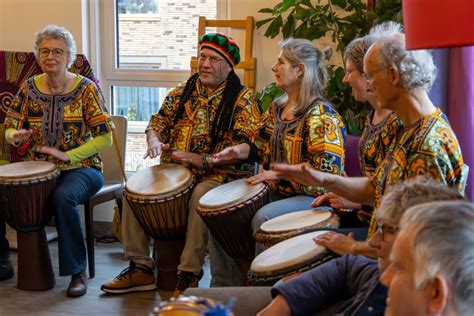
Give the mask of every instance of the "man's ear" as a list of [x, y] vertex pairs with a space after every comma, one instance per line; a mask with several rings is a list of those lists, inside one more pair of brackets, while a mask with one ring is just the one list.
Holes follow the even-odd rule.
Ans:
[[400, 71], [392, 66], [392, 67], [389, 68], [389, 72], [390, 78], [393, 84], [393, 86], [399, 87], [401, 82], [400, 77]]
[[428, 301], [427, 305], [430, 313], [436, 314], [441, 312], [447, 308], [449, 296], [449, 286], [445, 278], [441, 274], [437, 274], [428, 284], [426, 288], [426, 293]]

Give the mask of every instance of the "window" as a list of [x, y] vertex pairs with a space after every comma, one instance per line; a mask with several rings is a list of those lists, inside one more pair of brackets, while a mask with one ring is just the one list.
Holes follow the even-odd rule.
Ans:
[[161, 103], [170, 89], [174, 88], [178, 83], [186, 80], [190, 74], [190, 61], [192, 56], [196, 56], [198, 19], [201, 14], [210, 19], [225, 18], [225, 15], [217, 12], [226, 12], [226, 0], [101, 0], [102, 34], [114, 34], [114, 36], [105, 36], [101, 37], [103, 78], [101, 84], [105, 94], [111, 105], [111, 113], [127, 116], [129, 121], [129, 133], [127, 142], [126, 171], [134, 171], [153, 162], [141, 160], [146, 149], [144, 130], [152, 114], [158, 111]]

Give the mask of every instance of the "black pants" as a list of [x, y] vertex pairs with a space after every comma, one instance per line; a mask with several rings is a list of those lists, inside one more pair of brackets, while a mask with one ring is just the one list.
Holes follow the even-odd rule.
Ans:
[[0, 263], [5, 263], [9, 261], [10, 259], [10, 253], [8, 240], [6, 238], [6, 229], [5, 222], [0, 216]]

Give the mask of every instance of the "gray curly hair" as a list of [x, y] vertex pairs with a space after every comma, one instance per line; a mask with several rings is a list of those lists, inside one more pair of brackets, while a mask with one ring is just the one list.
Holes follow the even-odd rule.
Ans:
[[66, 46], [67, 56], [67, 68], [71, 67], [76, 58], [77, 50], [76, 44], [72, 35], [66, 28], [54, 24], [50, 24], [45, 27], [39, 32], [35, 34], [34, 53], [37, 59], [39, 59], [39, 45], [43, 39], [53, 39], [62, 40]]
[[426, 50], [415, 50], [407, 51], [405, 45], [405, 38], [401, 25], [395, 22], [391, 21], [374, 26], [368, 35], [375, 37], [377, 42], [374, 44], [379, 46], [379, 54], [378, 59], [381, 64], [387, 66], [393, 66], [399, 70], [401, 83], [403, 87], [411, 91], [419, 87], [429, 90], [434, 82], [437, 74], [437, 70], [430, 51]]
[[363, 73], [363, 63], [364, 57], [369, 48], [375, 41], [375, 37], [367, 35], [366, 36], [360, 37], [353, 40], [347, 45], [344, 54], [344, 62], [346, 63], [348, 59], [352, 61], [356, 67], [357, 70], [361, 73]]

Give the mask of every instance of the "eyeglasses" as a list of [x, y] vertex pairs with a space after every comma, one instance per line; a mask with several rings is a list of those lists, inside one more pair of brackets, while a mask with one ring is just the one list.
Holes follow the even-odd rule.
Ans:
[[372, 71], [370, 72], [363, 72], [362, 74], [366, 79], [367, 80], [369, 81], [373, 79], [373, 74], [375, 74], [375, 73], [380, 71], [383, 70], [390, 68], [392, 66], [386, 66]]
[[208, 60], [210, 64], [215, 65], [216, 65], [220, 62], [224, 60], [215, 56], [211, 56], [199, 55], [198, 57], [198, 61], [199, 63], [203, 63], [207, 60], [206, 59]]
[[377, 232], [380, 234], [382, 242], [383, 241], [385, 241], [385, 237], [388, 235], [386, 234], [393, 235], [397, 233], [399, 229], [397, 226], [393, 226], [381, 224], [379, 224], [377, 228]]
[[351, 69], [347, 68], [346, 69], [344, 73], [346, 77], [347, 76], [348, 76], [353, 72], [357, 70], [356, 68]]
[[48, 57], [52, 52], [53, 57], [58, 58], [63, 56], [64, 52], [64, 50], [57, 48], [51, 49], [45, 48], [41, 48], [40, 47], [39, 52], [40, 57]]

